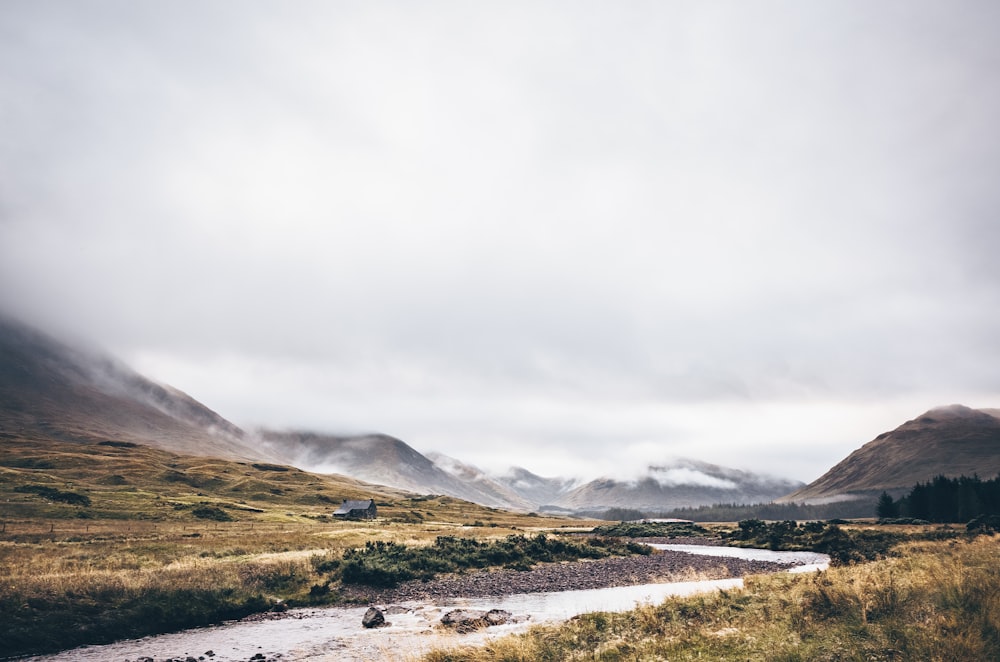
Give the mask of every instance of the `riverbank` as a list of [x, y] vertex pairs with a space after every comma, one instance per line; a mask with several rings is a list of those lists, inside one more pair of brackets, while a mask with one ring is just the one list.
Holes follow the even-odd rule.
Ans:
[[426, 582], [410, 581], [393, 588], [380, 589], [361, 586], [344, 586], [341, 591], [345, 598], [355, 603], [385, 604], [408, 601], [433, 601], [456, 597], [489, 597], [516, 594], [604, 588], [620, 586], [727, 578], [775, 572], [791, 568], [794, 564], [725, 557], [699, 556], [676, 551], [658, 551], [651, 554], [552, 564], [539, 564], [529, 570], [494, 569], [444, 576]]
[[[459, 511], [448, 497], [416, 500], [425, 514], [435, 512], [435, 520], [416, 524], [386, 520], [359, 522], [308, 519], [288, 513], [290, 521], [246, 522], [174, 522], [135, 520], [8, 521], [0, 537], [0, 658], [42, 653], [214, 624], [277, 608], [337, 605], [336, 593], [341, 584], [328, 569], [350, 551], [371, 542], [426, 547], [442, 536], [487, 540], [522, 534], [527, 530], [559, 533], [565, 527], [577, 530], [581, 522], [513, 514]], [[471, 527], [461, 523], [475, 514], [491, 525]]]
[[[293, 609], [280, 613], [261, 614], [225, 624], [101, 646], [76, 649], [38, 659], [47, 662], [100, 662], [132, 660], [178, 661], [202, 656], [215, 662], [277, 661], [369, 662], [373, 660], [413, 662], [414, 657], [442, 647], [461, 645], [482, 646], [497, 638], [526, 630], [535, 625], [563, 621], [591, 612], [621, 612], [643, 605], [658, 604], [670, 596], [691, 595], [699, 592], [738, 589], [744, 581], [738, 578], [668, 583], [651, 583], [581, 590], [577, 589], [545, 592], [525, 592], [483, 597], [456, 595], [429, 600], [395, 600], [383, 604], [386, 626], [368, 629], [361, 625], [366, 606]], [[684, 564], [689, 569], [679, 574], [688, 578], [706, 572], [731, 573], [793, 564], [713, 563], [711, 567], [700, 565], [706, 558], [677, 552], [636, 557], [663, 563], [643, 563], [640, 568], [632, 567], [632, 577], [641, 577], [643, 572]], [[612, 569], [600, 561], [542, 565], [531, 578], [531, 572], [520, 572], [523, 581], [531, 580], [534, 586], [556, 587], [554, 581], [565, 580], [583, 568], [618, 585], [626, 575], [607, 573], [612, 570], [622, 571], [626, 566], [617, 564]], [[510, 616], [503, 624], [470, 632], [442, 626], [444, 615], [456, 609], [473, 611], [502, 610]], [[507, 574], [476, 572], [455, 579], [475, 581], [489, 574], [503, 576]], [[737, 554], [753, 554], [762, 550], [730, 549]], [[798, 563], [811, 563], [814, 555], [806, 554]], [[558, 579], [550, 571], [560, 567], [565, 573]], [[443, 596], [442, 586], [424, 587]], [[472, 590], [470, 584], [463, 584], [461, 591]], [[382, 597], [405, 597], [383, 593]]]
[[653, 659], [770, 660], [1000, 660], [1000, 536], [971, 539], [907, 543], [895, 547], [892, 555], [873, 562], [834, 567], [822, 573], [757, 575], [745, 580], [744, 590], [727, 590], [647, 604], [626, 613], [590, 613], [557, 625], [545, 625], [480, 646], [451, 647], [425, 655], [424, 662], [531, 662], [535, 660]]

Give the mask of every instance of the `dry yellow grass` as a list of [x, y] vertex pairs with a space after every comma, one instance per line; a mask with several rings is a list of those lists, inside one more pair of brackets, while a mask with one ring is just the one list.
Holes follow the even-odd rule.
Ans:
[[660, 605], [642, 607], [626, 614], [590, 614], [557, 626], [537, 627], [525, 634], [497, 640], [481, 647], [434, 651], [423, 658], [427, 662], [533, 662], [547, 660], [741, 660], [822, 662], [838, 660], [987, 661], [1000, 659], [1000, 540], [996, 536], [967, 541], [913, 543], [898, 547], [896, 556], [871, 563], [842, 567], [810, 575], [773, 575], [748, 578], [745, 589], [669, 600]]
[[[0, 446], [0, 614], [0, 637], [5, 651], [26, 652], [199, 625], [266, 609], [275, 601], [313, 603], [337, 600], [336, 585], [330, 591], [330, 571], [318, 571], [317, 565], [338, 559], [343, 551], [377, 541], [426, 545], [439, 536], [491, 538], [529, 531], [592, 526], [596, 523], [505, 512], [444, 496], [410, 494], [340, 476], [312, 474], [288, 467], [179, 455], [147, 446], [112, 444], [102, 441], [67, 443], [52, 439], [8, 438]], [[377, 522], [341, 522], [329, 516], [342, 499], [375, 498], [380, 515]]]
[[[519, 528], [468, 526], [462, 502], [442, 497], [423, 501], [424, 508], [436, 515], [432, 523], [408, 524], [384, 518], [374, 522], [323, 521], [290, 514], [282, 521], [218, 522], [191, 521], [11, 520], [0, 537], [0, 612], [13, 615], [0, 624], [0, 638], [9, 650], [28, 652], [193, 626], [264, 610], [278, 601], [303, 604], [339, 600], [336, 590], [325, 590], [329, 579], [321, 564], [339, 559], [345, 550], [361, 547], [371, 540], [415, 545], [430, 544], [439, 535], [498, 539], [544, 522], [565, 526], [576, 522], [505, 513], [502, 518]], [[476, 507], [472, 511], [482, 517], [486, 509]]]

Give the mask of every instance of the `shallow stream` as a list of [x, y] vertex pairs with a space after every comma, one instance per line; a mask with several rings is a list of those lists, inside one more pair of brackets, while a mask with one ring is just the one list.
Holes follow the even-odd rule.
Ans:
[[[87, 646], [52, 655], [29, 658], [34, 662], [135, 662], [142, 658], [185, 660], [190, 658], [224, 662], [255, 660], [355, 662], [413, 660], [431, 649], [466, 644], [478, 644], [488, 639], [520, 631], [538, 623], [564, 620], [579, 614], [598, 611], [626, 611], [642, 604], [655, 604], [668, 597], [743, 586], [740, 578], [628, 586], [586, 590], [520, 594], [503, 597], [465, 599], [455, 598], [433, 604], [410, 602], [389, 605], [386, 616], [389, 626], [368, 631], [360, 624], [367, 607], [294, 609], [277, 616], [254, 617], [220, 625], [98, 646]], [[774, 552], [767, 550], [689, 545], [654, 544], [656, 548], [709, 556], [723, 556], [798, 564], [791, 572], [824, 569], [830, 560], [825, 555], [808, 552]], [[459, 635], [436, 626], [442, 615], [457, 608], [487, 610], [497, 608], [513, 613], [518, 622]]]

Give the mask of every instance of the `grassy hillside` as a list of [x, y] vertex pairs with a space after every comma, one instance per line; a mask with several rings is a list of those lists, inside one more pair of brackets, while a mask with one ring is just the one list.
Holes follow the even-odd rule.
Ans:
[[212, 458], [184, 456], [133, 443], [96, 439], [89, 443], [69, 443], [45, 438], [7, 438], [0, 443], [0, 518], [11, 532], [19, 520], [112, 519], [139, 520], [156, 522], [229, 521], [322, 521], [345, 499], [375, 498], [381, 517], [388, 521], [415, 522], [442, 520], [459, 523], [505, 524], [513, 521], [508, 513], [445, 497], [420, 496], [339, 476], [311, 474], [291, 467], [259, 462], [238, 462]]
[[[0, 511], [5, 519], [36, 518], [144, 519], [158, 521], [177, 521], [195, 518], [192, 513], [198, 506], [219, 508], [228, 519], [285, 518], [288, 511], [298, 515], [327, 513], [343, 498], [373, 497], [383, 500], [401, 496], [348, 479], [310, 475], [289, 467], [180, 455], [132, 443], [105, 440], [70, 444], [54, 440], [5, 438], [0, 449]], [[41, 487], [80, 497], [51, 498], [30, 489]]]
[[975, 410], [957, 404], [931, 410], [889, 432], [885, 432], [852, 453], [811, 484], [778, 500], [782, 502], [823, 502], [845, 494], [875, 498], [882, 491], [898, 494], [910, 489], [916, 483], [929, 481], [939, 475], [953, 477], [978, 475], [984, 478], [991, 478], [1000, 474], [1000, 419], [985, 410]]

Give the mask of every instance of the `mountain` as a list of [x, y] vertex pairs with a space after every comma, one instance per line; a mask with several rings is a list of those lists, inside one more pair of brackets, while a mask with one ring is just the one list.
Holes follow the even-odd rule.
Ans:
[[495, 481], [506, 487], [525, 499], [541, 507], [553, 504], [563, 495], [571, 490], [579, 484], [578, 480], [570, 478], [552, 478], [539, 476], [521, 467], [511, 467], [505, 473], [492, 477]]
[[360, 480], [421, 494], [441, 494], [496, 508], [525, 511], [535, 510], [594, 511], [620, 507], [656, 512], [681, 506], [768, 501], [797, 488], [797, 484], [692, 461], [652, 467], [636, 480], [601, 479], [584, 484], [569, 478], [545, 478], [519, 467], [494, 476], [462, 461], [439, 454], [423, 455], [399, 439], [383, 434], [343, 436], [311, 432], [245, 431], [179, 390], [148, 379], [100, 352], [64, 344], [16, 321], [0, 316], [0, 439], [31, 440], [89, 445], [102, 442], [129, 442], [183, 455], [287, 464], [313, 472], [342, 474]]
[[952, 477], [978, 475], [983, 478], [992, 478], [1000, 474], [1000, 409], [978, 410], [960, 405], [953, 405], [933, 409], [891, 431], [881, 434], [852, 453], [814, 482], [782, 498], [782, 502], [802, 502], [817, 503], [877, 495], [883, 490], [893, 493], [903, 493], [918, 482], [926, 482], [938, 475]]
[[260, 429], [257, 433], [261, 448], [295, 466], [321, 473], [339, 473], [367, 481], [423, 494], [444, 494], [488, 506], [516, 510], [533, 510], [533, 504], [491, 480], [480, 470], [441, 455], [443, 466], [417, 451], [399, 439], [383, 434], [341, 436], [308, 432], [282, 432]]
[[795, 482], [687, 459], [680, 459], [664, 465], [650, 466], [644, 474], [633, 480], [602, 478], [581, 485], [562, 494], [553, 502], [554, 506], [573, 511], [594, 511], [612, 508], [625, 508], [654, 512], [663, 512], [677, 508], [724, 503], [737, 503], [744, 504], [769, 502], [802, 484]]
[[0, 315], [0, 435], [8, 437], [57, 439], [68, 442], [89, 442], [100, 439], [139, 443], [178, 453], [234, 459], [270, 459], [248, 443], [241, 429], [181, 391], [149, 380], [113, 359], [98, 352], [64, 344], [22, 323]]
[[153, 382], [99, 351], [66, 344], [16, 320], [0, 315], [0, 439], [40, 440], [86, 445], [104, 441], [133, 443], [183, 455], [239, 460], [278, 462], [322, 472], [347, 475], [357, 479], [423, 494], [444, 494], [490, 506], [531, 511], [533, 505], [505, 487], [482, 478], [453, 475], [398, 439], [379, 434], [344, 437], [307, 433], [247, 432], [176, 388]]
[[[481, 469], [472, 465], [437, 452], [431, 452], [426, 455], [441, 469], [488, 498], [495, 500], [495, 504], [509, 504], [498, 506], [515, 510], [528, 511], [536, 510], [541, 504], [534, 499], [530, 498], [511, 488]], [[485, 501], [475, 500], [488, 505]]]
[[802, 485], [797, 483], [689, 460], [680, 460], [668, 465], [650, 467], [645, 475], [633, 481], [604, 478], [581, 484], [573, 479], [540, 477], [523, 468], [512, 468], [500, 475], [492, 475], [477, 467], [439, 453], [422, 454], [398, 439], [385, 435], [336, 436], [305, 432], [279, 432], [263, 430], [258, 432], [262, 447], [291, 465], [321, 473], [339, 473], [362, 480], [421, 493], [445, 494], [488, 506], [521, 511], [541, 510], [570, 512], [585, 511], [593, 512], [619, 507], [656, 512], [680, 507], [730, 503], [751, 503], [768, 502]]

